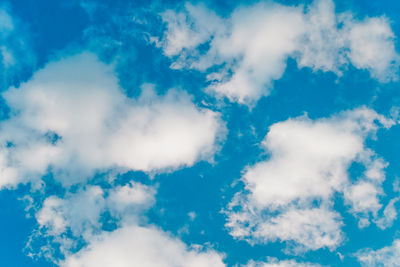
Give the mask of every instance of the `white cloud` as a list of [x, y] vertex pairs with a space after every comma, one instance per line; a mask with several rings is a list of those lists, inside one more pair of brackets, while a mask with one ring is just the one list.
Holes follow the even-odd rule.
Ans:
[[263, 96], [268, 95], [273, 86], [273, 81], [279, 79], [285, 71], [287, 58], [291, 57], [296, 59], [299, 67], [309, 67], [316, 71], [332, 71], [339, 75], [352, 63], [356, 68], [368, 70], [372, 76], [380, 81], [385, 82], [397, 79], [397, 75], [400, 59], [394, 47], [394, 35], [386, 17], [369, 18], [359, 21], [353, 17], [351, 13], [336, 14], [333, 2], [329, 0], [316, 0], [306, 8], [286, 6], [271, 2], [239, 7], [228, 17], [220, 17], [203, 6], [186, 5], [182, 11], [167, 11], [161, 16], [168, 26], [164, 38], [158, 45], [162, 47], [165, 54], [173, 59], [172, 68], [193, 68], [204, 72], [211, 67], [218, 70], [208, 75], [210, 84], [207, 90], [226, 97], [233, 101], [250, 105]]
[[[383, 170], [386, 166], [385, 162], [363, 144], [365, 139], [373, 136], [380, 127], [389, 128], [394, 122], [367, 108], [360, 108], [350, 111], [344, 112], [326, 119], [311, 120], [305, 116], [273, 124], [262, 144], [270, 155], [267, 159], [247, 168], [242, 178], [246, 190], [237, 194], [230, 204], [227, 212], [228, 218], [227, 226], [234, 237], [247, 240], [252, 243], [262, 243], [279, 240], [296, 244], [294, 250], [314, 250], [324, 247], [335, 249], [344, 238], [340, 229], [342, 224], [340, 215], [332, 210], [334, 192], [343, 193], [346, 203], [350, 207], [349, 211], [359, 218], [361, 227], [367, 225], [371, 219], [377, 220], [380, 207], [379, 198], [382, 182], [385, 178]], [[348, 179], [348, 169], [354, 161], [365, 167], [365, 173], [354, 182]]]
[[297, 262], [293, 260], [279, 260], [275, 258], [269, 257], [268, 257], [266, 262], [259, 262], [251, 261], [244, 266], [247, 267], [316, 267], [321, 266], [318, 264], [309, 263], [301, 262]]
[[355, 214], [362, 213], [359, 223], [359, 227], [364, 227], [369, 225], [368, 213], [371, 212], [374, 217], [376, 217], [378, 212], [382, 206], [379, 202], [378, 195], [382, 193], [380, 192], [381, 188], [376, 187], [373, 183], [361, 181], [353, 185], [349, 186], [345, 189], [344, 195], [347, 202], [351, 207], [351, 211]]
[[73, 255], [67, 256], [66, 260], [59, 265], [66, 267], [107, 267], [111, 266], [116, 267], [140, 266], [153, 267], [173, 267], [177, 266], [194, 267], [200, 267], [204, 266], [219, 267], [225, 266], [222, 260], [223, 256], [210, 249], [198, 250], [188, 247], [179, 240], [153, 227], [127, 226], [110, 233], [104, 232], [91, 242], [88, 247]]
[[[161, 15], [164, 21], [168, 22], [167, 26], [170, 34], [166, 36], [167, 40], [166, 39], [167, 44], [164, 45], [164, 53], [169, 56], [175, 55], [181, 52], [185, 48], [195, 48], [200, 44], [206, 42], [212, 35], [216, 34], [223, 29], [223, 21], [213, 11], [209, 10], [203, 5], [194, 6], [186, 2], [185, 9], [188, 14], [182, 13], [178, 14], [171, 10], [166, 11]], [[188, 27], [188, 25], [193, 25], [193, 28]]]
[[141, 170], [147, 172], [158, 172], [192, 165], [199, 160], [211, 160], [218, 146], [218, 139], [223, 135], [224, 129], [218, 113], [204, 108], [200, 108], [193, 104], [189, 95], [182, 91], [172, 90], [161, 96], [156, 95], [151, 86], [144, 86], [141, 96], [137, 99], [127, 98], [118, 86], [118, 82], [113, 73], [112, 68], [103, 64], [92, 54], [84, 53], [50, 63], [35, 74], [31, 80], [17, 88], [12, 88], [2, 94], [11, 110], [11, 117], [0, 125], [0, 142], [3, 147], [1, 157], [2, 161], [1, 170], [6, 175], [1, 182], [1, 186], [13, 186], [19, 182], [34, 181], [51, 170], [56, 179], [67, 185], [82, 181], [87, 177], [91, 176], [94, 172], [116, 168], [122, 170]]
[[54, 196], [50, 196], [45, 200], [41, 209], [36, 215], [37, 221], [42, 228], [45, 227], [49, 235], [57, 236], [67, 232], [67, 230], [70, 230], [73, 236], [80, 236], [89, 237], [93, 234], [92, 231], [101, 227], [100, 220], [100, 216], [105, 207], [104, 191], [100, 187], [96, 186], [91, 186], [74, 194], [67, 195], [65, 198], [61, 198]]
[[391, 267], [395, 267], [400, 266], [400, 240], [396, 239], [398, 240], [394, 240], [393, 245], [389, 246], [376, 250], [368, 249], [361, 251], [359, 251], [356, 255], [358, 259], [362, 266], [371, 267], [380, 266]]
[[349, 40], [349, 46], [350, 50], [349, 57], [353, 65], [358, 68], [368, 70], [374, 78], [383, 81], [388, 81], [398, 77], [394, 75], [398, 72], [399, 62], [399, 56], [395, 49], [394, 42], [395, 36], [391, 29], [390, 25], [385, 17], [380, 17], [378, 18], [370, 18], [358, 23], [353, 23], [350, 27], [348, 36]]
[[385, 229], [392, 226], [395, 219], [397, 219], [397, 210], [395, 206], [395, 205], [400, 199], [398, 196], [397, 198], [391, 199], [388, 204], [383, 211], [383, 214], [384, 216], [380, 218], [375, 221], [378, 227], [382, 229]]
[[309, 67], [314, 69], [312, 70], [332, 71], [340, 75], [347, 62], [345, 55], [345, 44], [346, 34], [338, 29], [338, 21], [342, 20], [343, 16], [335, 14], [335, 7], [333, 1], [315, 1], [312, 5], [307, 7], [307, 12], [304, 18], [307, 28], [299, 43], [297, 55], [297, 62], [300, 67]]
[[114, 187], [109, 193], [107, 200], [107, 207], [111, 214], [113, 216], [120, 220], [125, 220], [121, 223], [125, 223], [128, 221], [137, 220], [136, 217], [141, 212], [147, 209], [154, 204], [155, 200], [154, 196], [156, 192], [152, 187], [146, 186], [139, 183], [132, 182], [127, 185]]

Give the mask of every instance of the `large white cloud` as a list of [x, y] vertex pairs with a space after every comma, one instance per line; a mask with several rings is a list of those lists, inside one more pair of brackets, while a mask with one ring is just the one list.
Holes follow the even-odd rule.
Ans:
[[11, 111], [10, 118], [0, 124], [0, 143], [2, 148], [0, 153], [1, 173], [0, 186], [12, 186], [19, 182], [34, 181], [49, 171], [53, 171], [54, 177], [66, 185], [81, 181], [95, 172], [116, 168], [123, 170], [141, 170], [147, 172], [163, 171], [192, 165], [198, 160], [212, 160], [215, 151], [224, 128], [217, 113], [204, 108], [200, 108], [193, 104], [189, 95], [182, 91], [170, 90], [164, 95], [157, 95], [150, 85], [144, 86], [142, 94], [136, 99], [127, 98], [120, 88], [111, 67], [104, 65], [92, 54], [84, 53], [50, 63], [35, 74], [31, 80], [16, 88], [9, 89], [3, 95]]
[[288, 57], [296, 58], [299, 67], [309, 67], [316, 71], [332, 71], [340, 75], [347, 65], [352, 64], [357, 68], [368, 70], [374, 78], [384, 82], [396, 79], [399, 65], [399, 58], [394, 45], [394, 35], [386, 17], [366, 18], [360, 22], [349, 13], [336, 14], [333, 2], [329, 0], [316, 0], [310, 5], [293, 7], [270, 2], [261, 2], [249, 6], [239, 7], [227, 17], [221, 17], [201, 5], [194, 6], [187, 3], [182, 11], [167, 10], [162, 17], [168, 26], [164, 38], [158, 45], [162, 47], [165, 54], [173, 59], [172, 68], [192, 68], [204, 71], [212, 67], [218, 70], [208, 75], [210, 83], [208, 90], [227, 97], [231, 100], [250, 105], [264, 95], [268, 95], [273, 86], [273, 81], [279, 79], [284, 72]]
[[391, 267], [395, 267], [400, 266], [400, 240], [396, 239], [390, 246], [384, 247], [378, 250], [366, 249], [357, 253], [356, 255], [358, 259], [362, 266], [371, 267], [380, 266]]
[[[379, 199], [382, 193], [381, 184], [385, 177], [384, 170], [386, 163], [363, 144], [367, 138], [372, 137], [379, 127], [389, 128], [394, 122], [367, 108], [359, 108], [324, 119], [312, 120], [304, 116], [273, 124], [262, 144], [270, 156], [267, 159], [247, 168], [242, 178], [246, 190], [237, 194], [232, 201], [227, 212], [228, 218], [227, 226], [234, 237], [254, 242], [287, 241], [295, 244], [294, 250], [314, 250], [325, 247], [335, 249], [343, 240], [341, 229], [342, 224], [340, 215], [332, 209], [334, 193], [338, 192], [342, 194], [349, 211], [359, 219], [359, 226], [364, 227], [373, 221], [383, 228], [391, 223], [393, 216], [390, 206], [384, 215], [387, 219], [379, 218], [378, 213], [382, 206]], [[362, 176], [354, 180], [349, 179], [348, 170], [352, 163], [361, 164], [365, 170]]]

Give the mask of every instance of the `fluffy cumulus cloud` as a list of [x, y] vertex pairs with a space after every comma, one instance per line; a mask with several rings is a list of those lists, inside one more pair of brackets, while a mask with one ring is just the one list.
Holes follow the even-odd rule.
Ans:
[[[382, 193], [381, 184], [385, 178], [384, 170], [386, 163], [364, 144], [366, 139], [373, 136], [380, 127], [388, 128], [392, 126], [394, 121], [378, 114], [374, 111], [366, 108], [359, 108], [327, 118], [312, 120], [304, 116], [273, 124], [262, 144], [270, 156], [267, 159], [247, 168], [242, 178], [245, 185], [244, 191], [237, 194], [230, 204], [227, 212], [228, 218], [227, 226], [232, 236], [253, 242], [287, 241], [295, 251], [302, 250], [314, 250], [325, 247], [335, 249], [343, 240], [341, 216], [333, 208], [334, 193], [338, 193], [342, 195], [350, 213], [358, 218], [360, 227], [365, 227], [372, 221], [376, 222], [383, 228], [391, 223], [393, 215], [389, 204], [386, 219], [379, 218], [378, 212], [382, 207], [379, 197]], [[359, 164], [365, 170], [361, 176], [353, 179], [349, 178], [348, 170], [352, 164]]]
[[262, 96], [268, 95], [273, 86], [273, 81], [278, 79], [283, 75], [288, 57], [296, 59], [299, 67], [309, 67], [316, 71], [331, 71], [340, 75], [350, 63], [357, 68], [369, 71], [372, 77], [384, 82], [396, 79], [399, 65], [399, 57], [394, 45], [394, 35], [387, 19], [383, 16], [358, 20], [349, 13], [336, 14], [332, 0], [316, 0], [309, 6], [287, 6], [272, 2], [261, 2], [253, 5], [238, 7], [227, 17], [219, 16], [204, 6], [187, 4], [183, 10], [175, 11], [169, 10], [161, 15], [167, 26], [164, 38], [156, 44], [162, 47], [165, 54], [173, 60], [172, 68], [189, 68], [206, 71], [209, 84], [207, 90], [221, 96], [225, 96], [231, 100], [251, 105]]
[[107, 267], [111, 266], [120, 267], [136, 266], [161, 267], [173, 267], [178, 266], [199, 267], [203, 266], [220, 267], [225, 266], [222, 260], [223, 256], [210, 249], [198, 248], [188, 248], [185, 244], [169, 235], [153, 227], [141, 227], [136, 225], [123, 227], [111, 233], [103, 233], [91, 242], [89, 246], [78, 253], [67, 257], [65, 261], [60, 264], [60, 266], [71, 267]]
[[376, 250], [368, 249], [358, 252], [356, 255], [358, 259], [362, 266], [369, 267], [378, 266], [393, 267], [400, 266], [400, 239], [395, 239], [392, 245]]
[[14, 82], [15, 78], [20, 76], [27, 69], [32, 68], [35, 63], [35, 59], [28, 44], [27, 34], [20, 22], [17, 18], [13, 17], [9, 10], [8, 6], [4, 4], [0, 4], [0, 88], [2, 89]]
[[2, 148], [0, 154], [1, 186], [13, 186], [20, 182], [35, 181], [48, 172], [52, 172], [55, 178], [66, 185], [82, 181], [96, 172], [112, 169], [127, 170], [139, 170], [147, 172], [156, 172], [170, 170], [185, 166], [190, 166], [199, 160], [212, 160], [213, 154], [217, 148], [219, 138], [223, 135], [224, 129], [217, 112], [196, 106], [189, 95], [182, 91], [171, 90], [163, 95], [157, 95], [150, 85], [144, 86], [141, 95], [136, 99], [128, 98], [118, 86], [118, 82], [113, 73], [112, 68], [102, 63], [92, 54], [84, 53], [50, 63], [35, 74], [31, 80], [23, 84], [18, 88], [11, 88], [2, 95], [11, 111], [8, 119], [0, 123], [0, 143]]

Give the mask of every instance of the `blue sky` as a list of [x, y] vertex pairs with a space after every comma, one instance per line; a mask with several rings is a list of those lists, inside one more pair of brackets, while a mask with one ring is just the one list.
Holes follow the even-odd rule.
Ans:
[[90, 0], [48, 1], [13, 0], [0, 2], [0, 107], [0, 266], [120, 267], [131, 266], [209, 266], [282, 267], [303, 266], [400, 266], [400, 238], [398, 212], [400, 205], [400, 159], [398, 139], [400, 135], [399, 52], [399, 1], [341, 1], [325, 0], [303, 1], [94, 1]]

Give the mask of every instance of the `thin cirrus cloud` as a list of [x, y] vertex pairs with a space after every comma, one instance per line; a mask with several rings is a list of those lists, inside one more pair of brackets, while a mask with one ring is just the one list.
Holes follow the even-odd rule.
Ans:
[[36, 73], [31, 80], [23, 84], [18, 88], [11, 88], [3, 94], [10, 111], [10, 118], [0, 124], [0, 141], [3, 148], [0, 157], [2, 177], [1, 186], [6, 187], [14, 186], [21, 182], [36, 182], [50, 170], [55, 178], [65, 185], [70, 185], [82, 181], [96, 172], [110, 169], [137, 170], [148, 172], [166, 171], [192, 165], [199, 160], [212, 160], [214, 152], [218, 149], [218, 142], [223, 137], [225, 128], [217, 113], [205, 108], [200, 108], [193, 104], [189, 95], [182, 91], [170, 90], [163, 96], [158, 96], [150, 85], [144, 86], [138, 99], [127, 98], [120, 88], [111, 68], [102, 63], [92, 54], [84, 53], [50, 63]]
[[[379, 128], [390, 128], [395, 122], [367, 108], [359, 108], [327, 118], [312, 120], [304, 116], [273, 124], [265, 138], [262, 145], [270, 155], [267, 159], [245, 169], [242, 179], [246, 188], [235, 195], [226, 212], [228, 219], [226, 225], [233, 237], [246, 240], [251, 243], [265, 243], [280, 240], [292, 244], [295, 252], [320, 249], [326, 247], [333, 250], [344, 241], [344, 233], [340, 230], [343, 224], [340, 214], [333, 209], [335, 191], [341, 193], [349, 212], [357, 218], [361, 228], [369, 225], [372, 221], [382, 228], [390, 226], [394, 218], [392, 203], [386, 207], [383, 217], [378, 216], [378, 212], [383, 207], [378, 198], [383, 194], [381, 185], [385, 178], [384, 169], [388, 164], [373, 151], [365, 146], [365, 140], [374, 135]], [[347, 171], [353, 163], [361, 164], [365, 170], [362, 176], [350, 179]]]
[[349, 12], [336, 14], [334, 4], [331, 0], [315, 0], [312, 4], [305, 6], [287, 6], [272, 2], [264, 2], [237, 8], [227, 17], [221, 17], [202, 5], [186, 4], [182, 11], [168, 10], [161, 14], [167, 28], [162, 40], [153, 39], [163, 50], [165, 55], [172, 59], [172, 68], [181, 69], [195, 69], [206, 72], [209, 85], [206, 90], [220, 96], [225, 96], [231, 101], [249, 105], [253, 105], [260, 97], [268, 95], [273, 87], [273, 81], [277, 80], [284, 74], [287, 58], [295, 58], [299, 67], [309, 67], [314, 71], [333, 72], [340, 76], [350, 64], [357, 68], [369, 71], [372, 77], [381, 82], [396, 80], [400, 59], [394, 45], [394, 35], [387, 19], [383, 16], [358, 20]]

